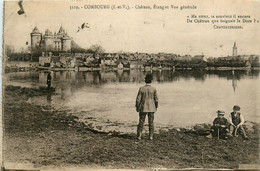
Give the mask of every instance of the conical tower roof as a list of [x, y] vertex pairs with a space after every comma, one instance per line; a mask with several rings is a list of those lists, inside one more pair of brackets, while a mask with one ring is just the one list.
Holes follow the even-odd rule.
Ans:
[[37, 27], [36, 25], [32, 32], [33, 33], [40, 33], [38, 28]]
[[61, 33], [61, 35], [65, 34], [65, 31], [63, 27], [61, 26], [58, 33], [60, 35]]
[[48, 29], [45, 31], [45, 36], [52, 36], [53, 35], [51, 31]]

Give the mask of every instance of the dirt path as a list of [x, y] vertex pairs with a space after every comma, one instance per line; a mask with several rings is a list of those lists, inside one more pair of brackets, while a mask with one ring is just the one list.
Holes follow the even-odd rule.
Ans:
[[27, 103], [26, 100], [30, 97], [37, 95], [42, 95], [50, 92], [42, 90], [13, 87], [7, 87], [5, 92], [3, 101], [4, 109], [4, 159], [7, 162], [13, 162], [22, 163], [27, 162], [32, 163], [35, 167], [52, 166], [58, 167], [79, 166], [114, 168], [186, 168], [194, 167], [202, 168], [238, 168], [239, 164], [259, 164], [259, 127], [255, 127], [254, 133], [250, 134], [250, 141], [245, 141], [240, 138], [225, 140], [217, 140], [191, 134], [184, 133], [173, 130], [156, 134], [153, 141], [147, 140], [147, 134], [144, 140], [137, 141], [134, 134], [124, 135], [114, 135], [98, 133], [89, 129], [83, 124], [75, 121], [76, 117], [57, 111], [52, 111], [46, 106], [39, 106]]

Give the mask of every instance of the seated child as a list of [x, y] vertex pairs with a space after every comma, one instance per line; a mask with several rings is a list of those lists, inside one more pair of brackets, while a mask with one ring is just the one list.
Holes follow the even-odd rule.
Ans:
[[224, 111], [217, 110], [219, 111], [217, 111], [218, 117], [214, 119], [212, 128], [213, 130], [212, 136], [215, 137], [221, 138], [223, 139], [227, 139], [227, 134], [229, 131], [228, 126], [229, 128], [229, 124], [228, 120], [224, 117], [225, 113]]
[[[240, 107], [236, 105], [233, 108], [233, 112], [231, 112], [231, 114], [229, 118], [230, 126], [230, 132], [231, 132], [233, 136], [238, 136], [238, 134], [236, 133], [242, 133], [244, 139], [248, 139], [248, 138], [245, 131], [243, 127], [244, 121], [244, 119], [242, 115], [239, 111], [240, 111]], [[236, 130], [237, 128], [237, 131]]]

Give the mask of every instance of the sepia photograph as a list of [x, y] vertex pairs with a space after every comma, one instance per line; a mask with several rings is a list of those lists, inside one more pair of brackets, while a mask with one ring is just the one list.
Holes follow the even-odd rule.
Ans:
[[2, 117], [1, 138], [1, 171], [34, 170], [122, 170], [191, 170], [195, 169], [216, 170], [260, 170], [259, 136], [260, 130], [260, 102], [259, 98], [260, 68], [260, 1], [255, 0], [123, 0], [6, 0], [3, 2], [2, 59], [2, 88], [1, 113]]

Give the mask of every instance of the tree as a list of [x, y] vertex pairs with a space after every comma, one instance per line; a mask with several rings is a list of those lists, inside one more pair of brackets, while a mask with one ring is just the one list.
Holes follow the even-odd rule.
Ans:
[[92, 44], [88, 50], [88, 52], [91, 52], [95, 54], [96, 55], [97, 54], [101, 54], [105, 52], [104, 48], [101, 46], [97, 44], [93, 45]]
[[10, 55], [14, 53], [14, 46], [10, 45], [5, 45], [5, 54], [8, 56], [12, 56]]
[[71, 42], [71, 52], [74, 53], [86, 53], [87, 51], [87, 50], [81, 47], [73, 40]]

